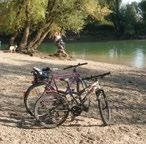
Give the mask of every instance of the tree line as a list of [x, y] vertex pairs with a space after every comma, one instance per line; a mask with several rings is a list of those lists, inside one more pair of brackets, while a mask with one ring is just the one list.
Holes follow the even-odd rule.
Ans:
[[16, 42], [18, 46], [18, 52], [23, 53], [31, 54], [35, 52], [46, 37], [53, 38], [53, 34], [56, 32], [60, 32], [64, 35], [72, 34], [73, 33], [79, 35], [80, 33], [83, 35], [93, 35], [96, 37], [105, 37], [105, 30], [110, 35], [114, 34], [116, 38], [122, 37], [127, 38], [133, 38], [137, 36], [142, 36], [146, 35], [146, 1], [142, 0], [139, 4], [135, 2], [124, 6], [121, 5], [122, 0], [40, 0], [4, 0], [0, 2], [0, 35], [10, 36], [9, 45], [14, 45]]
[[[106, 5], [111, 11], [112, 12], [108, 14], [105, 19], [107, 21], [97, 23], [93, 22], [89, 22], [86, 27], [85, 29], [88, 33], [90, 31], [91, 34], [95, 33], [97, 36], [100, 30], [101, 37], [106, 34], [106, 30], [107, 32], [107, 34], [112, 35], [112, 34], [117, 38], [123, 38], [127, 39], [132, 38], [142, 38], [146, 37], [146, 1], [144, 0], [141, 1], [140, 3], [134, 2], [130, 4], [124, 5], [122, 5], [122, 0], [100, 0], [100, 4], [102, 5]], [[95, 32], [96, 30], [96, 34]]]
[[[72, 31], [76, 33], [78, 33], [84, 26], [86, 22], [86, 19], [89, 17], [93, 18], [99, 21], [106, 15], [107, 15], [108, 11], [107, 7], [103, 6], [101, 6], [97, 0], [40, 0], [8, 0], [0, 3], [0, 17], [1, 21], [0, 22], [0, 32], [6, 34], [11, 35], [10, 41], [10, 45], [14, 45], [15, 42], [17, 40], [18, 45], [18, 52], [32, 54], [38, 47], [42, 42], [46, 36], [50, 37], [54, 35], [52, 34], [56, 32], [60, 32], [65, 35], [67, 31]], [[19, 43], [18, 40], [19, 38]]]

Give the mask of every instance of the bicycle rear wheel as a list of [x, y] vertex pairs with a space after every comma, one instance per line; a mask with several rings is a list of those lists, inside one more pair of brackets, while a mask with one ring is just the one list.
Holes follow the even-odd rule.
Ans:
[[96, 92], [96, 94], [98, 102], [99, 111], [101, 116], [101, 118], [103, 122], [103, 123], [105, 126], [109, 124], [111, 119], [111, 114], [107, 99], [104, 91], [102, 90], [100, 90]]
[[69, 112], [69, 109], [67, 100], [62, 94], [54, 92], [50, 92], [43, 95], [43, 96], [39, 98], [35, 105], [35, 111], [34, 109], [35, 118], [39, 121], [41, 125], [47, 128], [54, 128], [60, 125], [65, 121], [68, 116]]
[[24, 101], [25, 107], [28, 113], [32, 116], [34, 116], [34, 108], [35, 104], [38, 99], [43, 93], [45, 89], [46, 84], [44, 83], [38, 83], [31, 85], [27, 90], [24, 95]]

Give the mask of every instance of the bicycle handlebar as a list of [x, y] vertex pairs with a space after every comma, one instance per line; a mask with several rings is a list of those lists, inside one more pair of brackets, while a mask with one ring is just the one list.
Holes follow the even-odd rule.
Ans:
[[89, 64], [87, 62], [85, 63], [79, 63], [76, 65], [71, 65], [64, 68], [62, 69], [64, 70], [71, 69], [69, 68], [74, 68], [84, 65]]
[[[58, 68], [50, 68], [50, 67], [45, 67], [45, 68], [39, 69], [40, 68], [34, 67], [32, 72], [33, 73], [33, 71], [35, 71], [39, 73], [39, 72], [50, 72], [55, 70], [60, 70]], [[75, 68], [80, 66], [88, 64], [88, 63], [78, 63], [77, 65], [70, 65], [70, 66], [63, 68], [63, 70], [70, 69], [70, 68]], [[61, 70], [61, 69], [60, 69]]]
[[110, 75], [112, 73], [108, 72], [107, 73], [99, 74], [101, 75], [96, 75], [88, 77], [82, 78], [82, 80], [87, 80], [96, 79], [100, 77], [101, 78], [102, 78], [107, 75]]

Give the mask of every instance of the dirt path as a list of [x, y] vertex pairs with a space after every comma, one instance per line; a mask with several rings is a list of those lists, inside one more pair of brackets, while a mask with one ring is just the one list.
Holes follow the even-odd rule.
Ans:
[[[32, 57], [25, 55], [14, 54], [7, 53], [0, 52], [0, 119], [0, 144], [27, 144], [80, 144], [145, 144], [146, 142], [146, 71], [142, 71], [129, 67], [119, 65], [115, 65], [90, 61], [88, 61], [89, 64], [79, 69], [81, 73], [89, 75], [92, 73], [98, 73], [111, 71], [113, 76], [105, 78], [101, 83], [106, 91], [110, 104], [112, 111], [112, 123], [110, 126], [104, 127], [101, 126], [102, 123], [98, 113], [97, 117], [93, 116], [92, 111], [88, 114], [84, 114], [79, 117], [78, 116], [74, 122], [66, 122], [61, 126], [57, 128], [53, 129], [44, 129], [40, 127], [33, 126], [34, 120], [32, 120], [26, 112], [23, 102], [23, 93], [31, 83], [31, 74], [30, 72], [33, 66], [37, 66], [41, 68], [46, 66], [57, 67], [62, 67], [66, 65], [72, 64], [76, 64], [79, 62], [86, 62], [82, 60], [75, 60], [71, 61], [64, 60], [42, 59], [38, 57]], [[21, 126], [21, 123], [24, 118], [25, 122], [23, 126]]]

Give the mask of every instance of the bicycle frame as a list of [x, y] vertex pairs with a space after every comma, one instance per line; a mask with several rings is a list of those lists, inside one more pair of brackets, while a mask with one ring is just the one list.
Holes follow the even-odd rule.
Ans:
[[[76, 82], [77, 77], [79, 77], [79, 75], [77, 75], [74, 73], [70, 74], [64, 75], [55, 75], [53, 74], [49, 83], [48, 82], [46, 89], [47, 87], [47, 91], [49, 87], [52, 87], [57, 93], [59, 90], [59, 89], [57, 85], [57, 81], [59, 81], [65, 77], [69, 78], [73, 78], [72, 84], [75, 80]], [[51, 86], [53, 85], [56, 87]]]
[[[86, 78], [81, 78], [79, 74], [75, 71], [70, 75], [63, 75], [63, 79], [61, 75], [54, 75], [54, 73], [51, 77], [50, 84], [48, 84], [48, 88], [51, 88], [51, 84], [55, 84], [56, 85], [56, 89], [55, 90], [53, 86], [52, 88], [54, 89], [48, 89], [48, 93], [53, 91], [54, 92], [59, 95], [52, 95], [54, 97], [51, 99], [45, 99], [48, 97], [40, 97], [36, 103], [35, 108], [35, 115], [36, 119], [40, 121], [42, 125], [51, 128], [50, 126], [52, 123], [52, 128], [53, 128], [55, 123], [55, 127], [61, 124], [65, 121], [69, 114], [70, 111], [71, 115], [71, 120], [74, 120], [75, 117], [80, 115], [83, 111], [88, 112], [90, 106], [95, 107], [93, 102], [93, 105], [89, 105], [91, 104], [90, 97], [91, 93], [95, 92], [98, 106], [101, 117], [104, 124], [107, 125], [110, 120], [110, 112], [106, 98], [106, 96], [99, 83], [99, 79], [96, 78], [99, 77], [104, 77], [104, 76], [109, 74], [110, 73], [106, 73], [101, 75], [88, 77]], [[93, 80], [93, 82], [92, 83], [88, 83], [87, 87], [83, 88], [82, 90], [78, 89], [78, 90], [80, 90], [75, 93], [71, 86], [76, 81], [76, 85], [80, 86], [80, 82], [85, 84], [86, 80]], [[65, 91], [59, 93], [59, 90], [56, 84], [56, 80], [61, 80], [65, 82], [66, 86]], [[42, 104], [44, 101], [45, 105], [49, 105], [49, 103], [51, 107], [45, 107]], [[101, 92], [103, 92], [101, 96], [104, 98], [98, 99]], [[59, 116], [63, 116], [63, 119], [58, 119]], [[104, 100], [105, 104], [103, 107], [103, 105], [102, 100]], [[48, 120], [48, 118], [51, 118], [51, 123]], [[68, 99], [68, 93], [71, 99]], [[41, 116], [46, 116], [42, 118], [41, 117]], [[61, 112], [61, 115], [58, 113]], [[88, 99], [86, 99], [87, 97], [88, 95]], [[48, 116], [48, 112], [50, 112], [49, 114]], [[51, 98], [51, 96], [50, 97], [47, 98]], [[52, 103], [49, 102], [54, 102]]]
[[[95, 78], [98, 77], [103, 77], [110, 74], [109, 72], [101, 75], [95, 76], [93, 76], [85, 78], [82, 79], [84, 83], [85, 82], [87, 84], [85, 81], [87, 78], [87, 80], [91, 80], [94, 79], [94, 82], [91, 84], [90, 84], [85, 88], [77, 93], [79, 96], [79, 98], [80, 102], [76, 101], [78, 100], [73, 96], [73, 93], [71, 89], [70, 83], [69, 81], [65, 81], [67, 82], [67, 86], [66, 91], [65, 93], [71, 95], [73, 99], [76, 103], [77, 105], [79, 104], [83, 106], [84, 106], [84, 103], [87, 97], [88, 96], [89, 96], [93, 93], [95, 92], [96, 96], [99, 96], [97, 97], [99, 100], [100, 91], [101, 93], [102, 89], [99, 83], [99, 79]], [[84, 92], [85, 92], [84, 96], [85, 97], [81, 99], [81, 97]]]
[[[60, 92], [59, 87], [58, 89], [57, 82], [58, 81], [62, 80], [63, 82], [66, 78], [69, 80], [69, 84], [68, 82], [66, 89], [64, 91], [60, 91], [65, 93], [69, 93], [71, 94], [72, 92], [71, 85], [75, 83], [76, 83], [76, 90], [78, 94], [79, 92], [79, 83], [81, 80], [80, 74], [77, 72], [76, 68], [74, 68], [73, 72], [65, 74], [56, 74], [52, 73], [50, 81], [46, 82], [46, 84], [45, 91], [48, 92]], [[53, 86], [54, 84], [54, 88]]]

